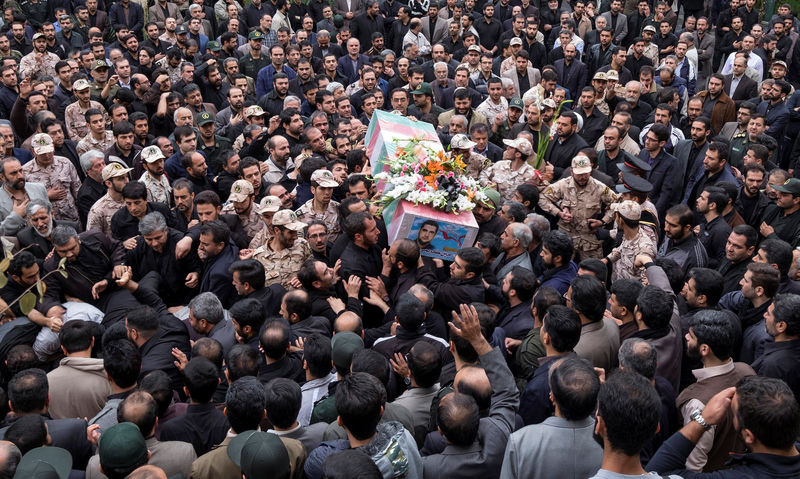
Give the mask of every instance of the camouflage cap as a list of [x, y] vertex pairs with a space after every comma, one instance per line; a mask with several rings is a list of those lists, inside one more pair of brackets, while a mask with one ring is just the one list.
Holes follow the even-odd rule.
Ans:
[[582, 155], [578, 155], [572, 159], [571, 165], [572, 169], [572, 173], [577, 174], [582, 174], [591, 173], [592, 169], [592, 165], [590, 159], [586, 156]]
[[254, 194], [254, 189], [252, 185], [249, 181], [245, 180], [237, 180], [232, 184], [229, 199], [234, 202], [242, 202], [246, 200], [249, 196]]
[[306, 225], [298, 220], [297, 215], [291, 210], [284, 209], [275, 213], [272, 220], [272, 226], [282, 226], [291, 230], [299, 232], [303, 230]]
[[281, 209], [281, 201], [278, 197], [270, 195], [271, 196], [265, 196], [261, 201], [257, 209], [257, 214], [271, 213], [275, 213]]
[[133, 168], [128, 168], [119, 163], [115, 162], [111, 162], [103, 168], [102, 173], [101, 173], [103, 181], [106, 181], [114, 177], [122, 176], [128, 174]]
[[525, 138], [517, 138], [513, 140], [505, 139], [504, 138], [503, 143], [507, 146], [513, 148], [519, 151], [524, 155], [530, 155], [532, 152], [532, 147], [529, 141]]
[[158, 146], [152, 145], [144, 148], [141, 153], [141, 156], [144, 161], [148, 163], [152, 163], [160, 159], [165, 159], [164, 155]]
[[76, 91], [81, 91], [87, 89], [91, 87], [90, 83], [85, 79], [79, 79], [73, 83], [73, 90]]
[[324, 169], [317, 169], [312, 175], [311, 180], [312, 184], [315, 183], [319, 186], [325, 188], [335, 188], [339, 186], [334, 177], [331, 171]]
[[35, 33], [32, 38], [32, 41], [35, 41], [39, 39], [40, 38], [45, 38], [45, 35], [42, 33]]
[[245, 111], [245, 118], [249, 118], [253, 116], [262, 116], [267, 114], [262, 108], [262, 107], [257, 105], [253, 105], [248, 107], [247, 107]]
[[641, 206], [637, 203], [633, 201], [627, 200], [620, 203], [616, 203], [613, 209], [622, 216], [627, 219], [632, 220], [640, 220], [641, 216]]
[[103, 60], [95, 60], [92, 64], [91, 71], [94, 71], [98, 69], [104, 68], [109, 69], [109, 67], [107, 63]]
[[450, 145], [451, 149], [455, 149], [464, 150], [473, 148], [477, 144], [471, 141], [465, 134], [455, 134], [451, 139]]
[[43, 133], [39, 133], [33, 136], [31, 143], [33, 150], [36, 155], [51, 153], [54, 151], [53, 141], [49, 134]]

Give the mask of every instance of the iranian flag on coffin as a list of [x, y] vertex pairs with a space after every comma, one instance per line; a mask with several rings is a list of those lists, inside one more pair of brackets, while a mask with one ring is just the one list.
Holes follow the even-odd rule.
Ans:
[[[416, 240], [419, 235], [424, 223], [427, 221], [424, 234], [430, 235], [435, 228], [435, 234], [428, 247], [420, 250], [421, 255], [449, 261], [453, 261], [458, 251], [463, 247], [468, 247], [473, 245], [476, 239], [479, 227], [471, 212], [463, 212], [458, 215], [435, 209], [427, 205], [415, 205], [411, 202], [402, 200], [397, 205], [387, 229], [389, 245], [398, 239], [406, 238]], [[430, 221], [435, 222], [435, 227]]]
[[413, 120], [397, 114], [375, 110], [365, 137], [365, 146], [368, 153], [373, 175], [385, 170], [385, 159], [395, 155], [399, 140], [409, 140], [413, 138], [426, 140], [425, 145], [436, 151], [445, 151], [434, 128], [430, 123]]

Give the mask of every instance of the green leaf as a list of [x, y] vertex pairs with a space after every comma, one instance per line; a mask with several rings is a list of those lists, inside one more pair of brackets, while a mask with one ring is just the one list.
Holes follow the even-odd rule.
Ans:
[[58, 268], [60, 269], [64, 269], [67, 259], [66, 257], [62, 257], [58, 264]]
[[19, 303], [20, 309], [23, 314], [27, 315], [36, 307], [37, 297], [33, 293], [27, 292], [20, 298]]
[[7, 283], [8, 278], [7, 277], [5, 274], [0, 273], [0, 288], [4, 288]]
[[9, 259], [13, 259], [13, 255], [11, 251], [12, 250], [6, 249], [4, 250], [5, 258]]
[[68, 273], [64, 270], [58, 270], [58, 271], [65, 279], [68, 278]]
[[36, 282], [36, 287], [38, 294], [39, 292], [39, 297], [43, 297], [44, 295], [44, 283], [40, 280]]
[[0, 273], [5, 273], [10, 265], [10, 259], [6, 257], [0, 261]]

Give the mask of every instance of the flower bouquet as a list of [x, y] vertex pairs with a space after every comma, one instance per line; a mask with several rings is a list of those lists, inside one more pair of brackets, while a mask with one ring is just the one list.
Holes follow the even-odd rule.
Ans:
[[419, 205], [427, 205], [439, 210], [457, 215], [462, 212], [471, 211], [477, 202], [489, 201], [478, 182], [465, 174], [466, 165], [460, 155], [450, 156], [441, 150], [437, 151], [425, 145], [425, 140], [416, 138], [407, 140], [398, 140], [394, 157], [386, 159], [385, 163], [390, 168], [375, 175], [375, 179], [386, 181], [387, 185], [379, 201], [385, 210], [403, 200]]

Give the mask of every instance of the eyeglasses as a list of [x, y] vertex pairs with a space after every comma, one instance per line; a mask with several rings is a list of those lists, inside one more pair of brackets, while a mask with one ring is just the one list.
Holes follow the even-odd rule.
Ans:
[[658, 142], [659, 140], [650, 136], [645, 136], [645, 141]]

